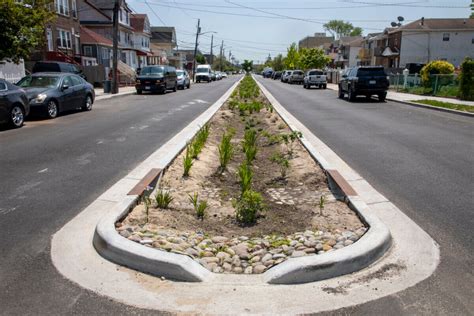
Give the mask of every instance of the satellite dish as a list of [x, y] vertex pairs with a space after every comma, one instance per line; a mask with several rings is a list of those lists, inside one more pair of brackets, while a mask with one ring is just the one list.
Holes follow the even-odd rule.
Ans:
[[391, 22], [391, 26], [393, 27], [397, 27], [397, 23], [393, 22]]
[[404, 20], [405, 19], [401, 16], [397, 16], [399, 17], [397, 18], [399, 22], [403, 22]]

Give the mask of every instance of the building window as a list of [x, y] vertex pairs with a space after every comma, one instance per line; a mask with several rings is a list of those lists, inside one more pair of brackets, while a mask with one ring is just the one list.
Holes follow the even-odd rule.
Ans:
[[60, 29], [58, 29], [58, 44], [57, 44], [59, 48], [67, 49], [71, 49], [71, 33], [68, 31]]
[[443, 33], [443, 41], [449, 41], [450, 39], [450, 33]]
[[77, 18], [77, 5], [76, 0], [72, 0], [72, 6], [71, 13], [74, 18]]
[[89, 57], [93, 57], [92, 51], [92, 47], [90, 46], [83, 46], [84, 54], [85, 56]]
[[64, 15], [69, 16], [69, 0], [55, 0], [56, 8], [57, 13]]
[[102, 48], [102, 58], [103, 60], [107, 60], [110, 59], [109, 49], [107, 48]]

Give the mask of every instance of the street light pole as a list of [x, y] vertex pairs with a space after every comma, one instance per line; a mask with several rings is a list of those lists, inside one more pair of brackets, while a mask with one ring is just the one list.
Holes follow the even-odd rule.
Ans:
[[223, 54], [223, 51], [224, 41], [222, 40], [220, 51], [220, 71], [222, 71]]
[[193, 66], [193, 78], [194, 82], [195, 82], [196, 60], [198, 44], [198, 40], [201, 29], [200, 31], [200, 19], [198, 19], [198, 22], [196, 36], [195, 47], [194, 51]]
[[121, 4], [121, 0], [115, 0], [113, 12], [113, 40], [112, 73], [112, 77], [111, 94], [118, 94], [118, 70], [117, 72], [118, 64], [118, 43], [119, 25], [119, 21], [118, 16]]
[[210, 62], [212, 68], [213, 62], [213, 35], [212, 33], [211, 39], [211, 43], [210, 58]]

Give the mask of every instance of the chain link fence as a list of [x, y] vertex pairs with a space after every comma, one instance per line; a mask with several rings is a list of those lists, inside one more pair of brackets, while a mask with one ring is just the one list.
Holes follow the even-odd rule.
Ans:
[[403, 92], [421, 95], [426, 95], [444, 97], [451, 97], [456, 98], [459, 94], [459, 83], [457, 74], [440, 75], [430, 75], [428, 82], [423, 82], [419, 74], [411, 74], [406, 76], [402, 74], [393, 74], [389, 76], [390, 78], [390, 89], [399, 92]]

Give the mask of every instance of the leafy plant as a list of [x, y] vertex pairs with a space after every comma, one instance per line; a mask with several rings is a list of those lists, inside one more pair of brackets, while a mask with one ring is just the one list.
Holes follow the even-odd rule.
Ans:
[[248, 190], [243, 193], [236, 206], [236, 218], [238, 222], [245, 224], [250, 224], [255, 223], [257, 217], [259, 212], [261, 212], [264, 208], [263, 200], [261, 194], [258, 193], [251, 190]]
[[196, 192], [195, 191], [194, 195], [188, 195], [189, 197], [189, 201], [192, 203], [195, 210], [196, 214], [199, 219], [203, 220], [205, 215], [205, 211], [208, 206], [207, 201], [204, 200], [200, 201], [199, 200], [198, 193]]
[[151, 200], [148, 195], [143, 195], [142, 197], [142, 201], [144, 205], [145, 209], [146, 219], [146, 223], [150, 222], [149, 221], [149, 209], [151, 205]]
[[301, 132], [297, 131], [292, 131], [291, 133], [287, 134], [281, 134], [280, 136], [287, 148], [287, 153], [290, 158], [294, 157], [293, 156], [294, 150], [294, 142], [301, 138], [303, 136]]
[[461, 65], [461, 69], [459, 93], [462, 100], [474, 100], [474, 59], [467, 57]]
[[160, 190], [156, 193], [155, 198], [156, 204], [158, 208], [164, 209], [168, 209], [170, 204], [173, 200], [174, 199], [171, 195], [169, 191], [161, 190]]
[[188, 177], [189, 175], [190, 170], [193, 164], [193, 160], [192, 155], [193, 157], [192, 148], [192, 147], [188, 145], [185, 156], [183, 158], [183, 165], [184, 169], [183, 173], [183, 177]]
[[323, 215], [323, 211], [325, 204], [325, 197], [326, 196], [322, 195], [320, 197], [319, 203], [320, 215]]
[[279, 152], [275, 152], [271, 157], [270, 160], [274, 163], [278, 164], [280, 169], [281, 178], [284, 179], [286, 178], [287, 172], [290, 166], [289, 160], [283, 154]]
[[267, 145], [268, 146], [269, 146], [280, 143], [281, 139], [280, 135], [275, 134], [271, 134], [267, 131], [262, 131], [261, 135], [266, 138], [268, 142]]
[[435, 60], [427, 64], [421, 69], [420, 73], [422, 80], [423, 84], [428, 87], [432, 86], [432, 75], [447, 74], [452, 74], [454, 71], [455, 67], [450, 63], [446, 61], [439, 60]]
[[234, 151], [234, 147], [231, 141], [233, 134], [231, 131], [226, 131], [223, 135], [220, 143], [218, 147], [219, 155], [220, 167], [220, 171], [223, 172], [225, 171], [229, 163], [233, 156]]
[[210, 125], [206, 123], [199, 131], [191, 144], [191, 155], [193, 159], [197, 159], [202, 150], [203, 149], [209, 135], [210, 131]]
[[238, 173], [240, 181], [242, 195], [247, 191], [251, 189], [251, 185], [253, 177], [253, 172], [250, 166], [250, 165], [245, 162], [240, 165], [238, 169]]
[[257, 153], [257, 144], [258, 134], [256, 130], [252, 128], [247, 130], [246, 130], [244, 134], [244, 139], [242, 144], [242, 148], [245, 154], [246, 158], [246, 163], [250, 165], [255, 158]]

